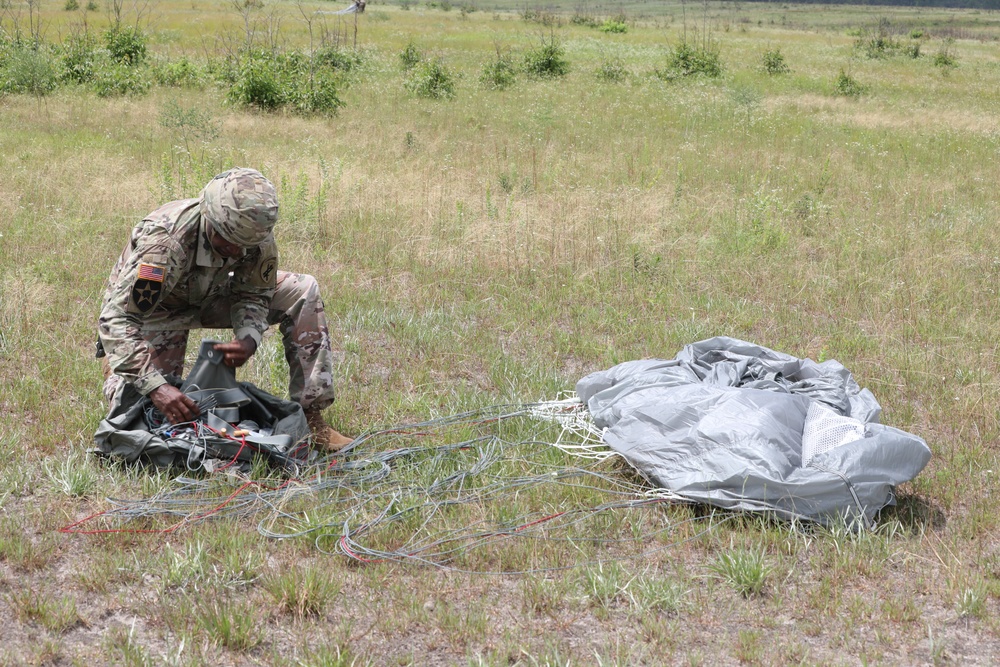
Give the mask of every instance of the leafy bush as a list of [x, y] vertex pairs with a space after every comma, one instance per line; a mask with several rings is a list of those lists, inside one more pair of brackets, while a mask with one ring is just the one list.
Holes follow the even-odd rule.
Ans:
[[700, 47], [685, 41], [680, 43], [668, 56], [667, 66], [666, 70], [655, 72], [660, 78], [671, 80], [678, 78], [692, 76], [704, 76], [714, 78], [718, 77], [722, 74], [723, 69], [717, 48], [709, 44]]
[[891, 24], [887, 18], [882, 17], [875, 26], [870, 26], [863, 29], [855, 42], [855, 48], [871, 59], [886, 58], [900, 51], [902, 47], [900, 43], [892, 37]]
[[105, 45], [111, 57], [115, 62], [130, 66], [136, 66], [144, 60], [147, 54], [146, 37], [139, 28], [120, 25], [114, 25], [105, 32]]
[[285, 96], [285, 103], [295, 111], [304, 114], [335, 114], [344, 103], [339, 96], [339, 83], [333, 72], [327, 69], [320, 69], [313, 73], [312, 78], [302, 75], [295, 86], [291, 88]]
[[628, 73], [621, 58], [614, 57], [608, 58], [602, 60], [596, 72], [596, 76], [600, 80], [608, 82], [620, 82], [626, 79]]
[[925, 34], [924, 30], [915, 28], [910, 31], [909, 36], [912, 39], [917, 40], [923, 38]]
[[181, 58], [175, 61], [165, 60], [155, 63], [152, 69], [152, 75], [155, 82], [160, 85], [175, 87], [201, 87], [206, 77], [205, 69], [194, 63], [185, 56], [181, 56]]
[[433, 60], [421, 62], [414, 70], [407, 84], [408, 88], [418, 96], [435, 99], [450, 98], [454, 97], [454, 76], [438, 58]]
[[77, 0], [66, 0], [64, 6], [64, 10], [69, 11], [74, 11], [79, 9], [79, 4]]
[[14, 44], [5, 52], [0, 64], [0, 93], [30, 94], [40, 97], [50, 94], [58, 87], [60, 72], [57, 60], [44, 45], [30, 46], [23, 44]]
[[600, 32], [623, 34], [627, 32], [627, 24], [621, 20], [608, 19], [599, 26]]
[[790, 73], [790, 69], [786, 62], [784, 55], [781, 53], [780, 48], [776, 48], [765, 51], [762, 60], [762, 70], [769, 75], [778, 75]]
[[938, 67], [949, 69], [957, 67], [957, 60], [952, 49], [954, 42], [953, 38], [947, 38], [939, 50], [935, 54], [933, 58], [933, 64]]
[[111, 97], [127, 95], [142, 95], [149, 91], [150, 81], [144, 70], [126, 65], [118, 62], [109, 62], [95, 69], [91, 84], [98, 97]]
[[333, 114], [344, 104], [339, 97], [339, 83], [335, 69], [296, 51], [281, 53], [258, 51], [244, 54], [242, 62], [233, 75], [227, 98], [231, 103], [267, 111], [287, 107], [296, 112], [306, 114]]
[[84, 32], [69, 36], [63, 43], [61, 57], [63, 69], [63, 80], [83, 84], [90, 82], [94, 77], [95, 69], [100, 65], [100, 54], [96, 40], [90, 33]]
[[412, 70], [415, 66], [423, 60], [423, 55], [413, 42], [409, 42], [402, 52], [400, 52], [399, 56], [403, 69], [406, 71]]
[[331, 69], [344, 72], [348, 72], [356, 69], [363, 64], [362, 54], [354, 50], [341, 49], [336, 47], [327, 47], [316, 51], [313, 55], [314, 61], [318, 64]]
[[918, 59], [921, 55], [921, 44], [917, 41], [913, 41], [904, 48], [904, 54], [908, 57], [912, 59]]
[[569, 70], [569, 63], [564, 57], [564, 50], [557, 40], [552, 38], [544, 41], [538, 48], [528, 50], [524, 57], [524, 70], [531, 76], [552, 78], [566, 75]]
[[283, 105], [283, 98], [279, 73], [272, 59], [259, 56], [251, 56], [245, 60], [227, 94], [227, 99], [240, 105], [250, 107], [254, 107], [267, 111], [274, 111]]
[[516, 67], [512, 59], [509, 55], [499, 54], [496, 59], [484, 65], [479, 78], [480, 83], [486, 88], [496, 90], [502, 90], [507, 88], [514, 84], [516, 80]]
[[841, 96], [856, 98], [867, 92], [868, 87], [862, 84], [841, 69], [838, 76], [835, 81], [835, 94]]

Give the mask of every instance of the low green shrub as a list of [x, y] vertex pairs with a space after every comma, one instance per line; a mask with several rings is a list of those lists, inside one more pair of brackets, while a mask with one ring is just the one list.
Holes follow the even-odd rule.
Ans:
[[139, 28], [120, 25], [114, 25], [105, 32], [105, 45], [111, 57], [115, 62], [130, 66], [136, 66], [145, 60], [147, 53], [147, 38]]
[[790, 73], [790, 68], [787, 63], [784, 56], [781, 52], [780, 48], [766, 50], [763, 55], [761, 69], [766, 73], [770, 75], [780, 75]]
[[449, 99], [454, 97], [454, 76], [440, 60], [436, 59], [421, 62], [415, 67], [406, 85], [409, 90], [419, 96], [434, 99]]
[[193, 62], [185, 56], [181, 56], [178, 60], [163, 60], [155, 63], [151, 69], [153, 79], [158, 85], [176, 87], [200, 88], [205, 82], [207, 75], [205, 68]]
[[937, 67], [948, 69], [952, 69], [957, 67], [958, 62], [953, 50], [954, 40], [948, 37], [943, 43], [939, 50], [935, 54], [932, 62]]
[[402, 52], [400, 52], [399, 57], [402, 67], [406, 71], [412, 70], [415, 66], [423, 60], [423, 55], [413, 42], [409, 42]]
[[272, 111], [281, 107], [283, 103], [280, 74], [273, 59], [260, 56], [252, 56], [247, 58], [239, 70], [227, 94], [227, 100], [240, 106], [253, 107], [266, 111]]
[[598, 29], [602, 32], [608, 33], [621, 34], [626, 33], [628, 29], [625, 21], [621, 20], [608, 19], [601, 24]]
[[327, 69], [321, 69], [313, 73], [312, 77], [303, 77], [285, 94], [285, 102], [292, 110], [301, 114], [311, 114], [328, 115], [335, 114], [344, 104], [339, 95], [339, 82], [334, 73]]
[[[71, 35], [63, 42], [61, 49], [61, 58], [63, 69], [62, 79], [66, 81], [82, 84], [88, 83], [93, 79], [95, 71], [101, 61], [101, 51], [95, 38], [88, 31]], [[103, 60], [107, 60], [107, 55], [105, 51]]]
[[840, 96], [856, 98], [864, 94], [868, 91], [868, 87], [860, 83], [850, 75], [841, 69], [838, 76], [835, 81], [834, 86], [835, 94]]
[[96, 94], [100, 97], [112, 97], [130, 95], [138, 96], [147, 93], [151, 84], [149, 77], [144, 69], [129, 66], [119, 62], [108, 62], [95, 69], [91, 84]]
[[32, 46], [26, 43], [15, 44], [4, 50], [0, 66], [0, 93], [29, 94], [41, 97], [52, 93], [58, 86], [61, 73], [58, 60], [44, 44]]
[[721, 76], [723, 68], [717, 47], [711, 44], [700, 46], [685, 41], [682, 42], [668, 54], [666, 70], [656, 70], [657, 76], [667, 80], [695, 76], [703, 76], [713, 78]]
[[569, 70], [569, 64], [565, 57], [564, 49], [556, 39], [544, 40], [538, 48], [528, 50], [524, 56], [524, 71], [532, 76], [546, 78], [554, 78], [566, 75]]
[[348, 72], [358, 69], [363, 63], [363, 58], [361, 53], [355, 50], [351, 50], [334, 47], [326, 47], [316, 51], [313, 55], [314, 61], [318, 64], [331, 69], [344, 72]]
[[[909, 55], [909, 48], [893, 36], [894, 30], [888, 18], [882, 17], [873, 25], [865, 27], [860, 30], [855, 41], [855, 49], [869, 59], [883, 59], [902, 53]], [[922, 31], [912, 31], [910, 39], [918, 39], [923, 35]], [[916, 33], [916, 37], [912, 36]]]
[[274, 111], [284, 107], [301, 114], [334, 114], [344, 105], [339, 96], [340, 84], [336, 69], [297, 51], [278, 53], [266, 51], [257, 51], [247, 54], [241, 54], [242, 61], [233, 75], [230, 64], [223, 64], [220, 73], [223, 77], [233, 77], [226, 97], [229, 102], [240, 106], [256, 108], [265, 111]]
[[502, 54], [498, 54], [496, 59], [485, 64], [482, 69], [479, 78], [480, 83], [487, 89], [498, 90], [503, 90], [513, 85], [516, 80], [516, 67], [512, 58], [508, 55]]

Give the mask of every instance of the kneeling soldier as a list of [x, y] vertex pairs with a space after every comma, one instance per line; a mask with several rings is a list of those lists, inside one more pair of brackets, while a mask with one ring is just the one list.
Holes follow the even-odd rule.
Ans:
[[290, 398], [303, 406], [316, 445], [334, 452], [352, 441], [325, 423], [320, 412], [334, 402], [332, 350], [318, 283], [312, 276], [277, 270], [277, 250], [272, 231], [278, 216], [278, 202], [273, 184], [255, 169], [236, 168], [215, 176], [198, 198], [166, 203], [138, 224], [111, 273], [98, 323], [99, 339], [106, 353], [104, 394], [111, 402], [123, 381], [131, 383], [173, 423], [189, 421], [200, 413], [192, 400], [164, 379], [165, 372], [181, 378], [188, 333], [193, 328], [234, 328], [234, 341], [216, 346], [229, 366], [240, 367], [255, 353], [267, 326], [278, 323], [290, 372]]

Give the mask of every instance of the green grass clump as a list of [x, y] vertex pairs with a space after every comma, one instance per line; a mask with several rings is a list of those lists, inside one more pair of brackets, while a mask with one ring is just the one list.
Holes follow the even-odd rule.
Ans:
[[341, 583], [331, 578], [325, 568], [311, 566], [309, 567], [294, 567], [289, 570], [272, 574], [264, 578], [263, 585], [279, 608], [284, 612], [299, 617], [321, 615], [340, 593]]
[[80, 455], [75, 453], [62, 460], [46, 462], [45, 467], [48, 476], [54, 487], [63, 494], [73, 497], [83, 497], [88, 495], [97, 483], [98, 479], [98, 474], [91, 459], [85, 459]]
[[81, 619], [77, 609], [75, 600], [71, 596], [65, 595], [57, 598], [29, 589], [22, 589], [5, 596], [9, 606], [13, 611], [15, 616], [23, 621], [36, 622], [53, 633], [62, 633], [79, 623]]
[[748, 598], [760, 594], [763, 590], [771, 569], [767, 564], [763, 552], [738, 548], [732, 548], [719, 554], [715, 562], [710, 565], [710, 570], [725, 581], [737, 592], [741, 595]]
[[195, 603], [192, 612], [191, 625], [195, 636], [206, 636], [219, 645], [237, 652], [248, 652], [261, 644], [264, 638], [264, 624], [259, 608], [250, 602], [221, 599], [201, 599]]

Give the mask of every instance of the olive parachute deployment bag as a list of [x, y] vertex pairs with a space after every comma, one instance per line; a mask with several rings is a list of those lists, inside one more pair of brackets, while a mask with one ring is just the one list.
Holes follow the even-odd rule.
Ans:
[[91, 452], [111, 459], [163, 467], [179, 467], [210, 472], [231, 467], [247, 473], [255, 456], [261, 456], [273, 464], [293, 472], [308, 459], [307, 441], [310, 431], [301, 405], [272, 395], [249, 383], [236, 381], [235, 370], [221, 363], [224, 355], [213, 348], [219, 341], [204, 340], [197, 359], [184, 383], [173, 382], [198, 405], [202, 413], [191, 422], [175, 425], [170, 424], [147, 396], [140, 395], [132, 384], [124, 382], [108, 414], [100, 423], [94, 437], [96, 446]]

